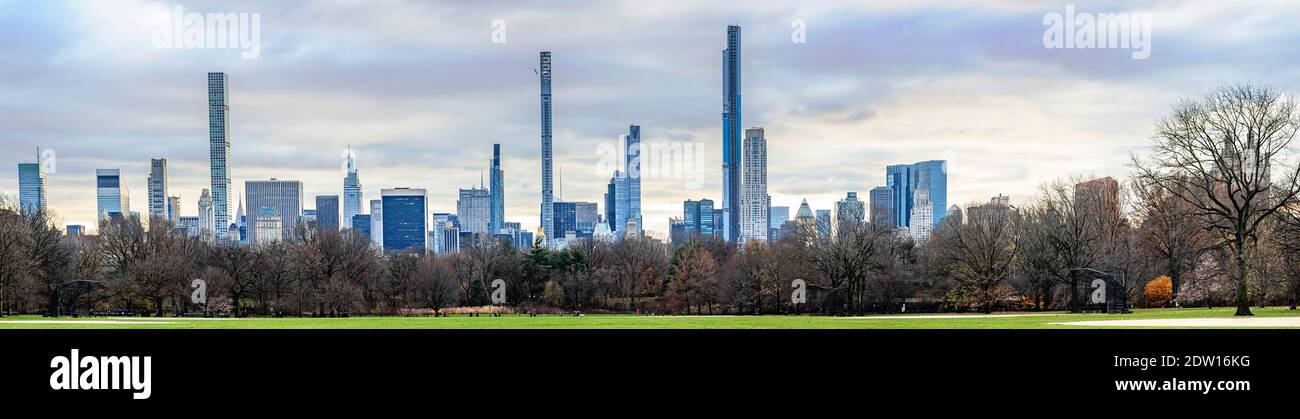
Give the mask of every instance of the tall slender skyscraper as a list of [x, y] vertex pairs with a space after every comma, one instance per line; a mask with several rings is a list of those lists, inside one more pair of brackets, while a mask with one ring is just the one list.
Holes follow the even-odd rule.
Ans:
[[151, 159], [151, 166], [150, 175], [148, 181], [148, 215], [151, 222], [156, 219], [162, 222], [170, 220], [170, 216], [168, 209], [167, 160], [162, 158], [157, 159]]
[[611, 178], [607, 185], [607, 191], [604, 198], [605, 203], [605, 207], [603, 223], [613, 231], [615, 230], [614, 226], [617, 215], [616, 211], [618, 198], [617, 195], [617, 171], [614, 177]]
[[769, 214], [768, 209], [770, 204], [767, 192], [767, 146], [763, 128], [752, 128], [745, 131], [743, 164], [744, 168], [743, 183], [743, 191], [741, 196], [740, 243], [746, 243], [752, 241], [766, 242], [768, 237]]
[[490, 234], [501, 234], [504, 221], [504, 197], [503, 174], [500, 161], [500, 144], [493, 144], [493, 156], [491, 165], [490, 180], [491, 212], [490, 216], [489, 231]]
[[555, 234], [554, 230], [552, 168], [552, 101], [551, 84], [552, 80], [551, 53], [543, 50], [540, 54], [539, 76], [540, 80], [540, 103], [542, 167], [541, 229], [546, 238], [546, 247], [551, 248]]
[[20, 209], [27, 211], [37, 211], [44, 210], [47, 204], [46, 179], [45, 174], [41, 167], [39, 157], [39, 150], [36, 163], [18, 163], [19, 175], [19, 187]]
[[723, 195], [721, 204], [723, 211], [723, 236], [726, 240], [734, 242], [740, 237], [740, 181], [742, 112], [741, 107], [741, 28], [737, 25], [729, 25], [727, 32], [727, 47], [722, 54], [723, 80], [722, 144], [723, 150]]
[[345, 229], [353, 228], [352, 223], [355, 216], [362, 213], [362, 187], [359, 180], [354, 158], [349, 149], [346, 161], [347, 173], [343, 185], [343, 217], [342, 222]]
[[[625, 225], [629, 220], [634, 220], [639, 229], [644, 226], [641, 208], [642, 204], [641, 193], [642, 188], [641, 177], [641, 168], [642, 150], [640, 136], [640, 126], [631, 124], [625, 139], [625, 167], [627, 179], [627, 218], [619, 221]], [[634, 233], [639, 236], [642, 232], [638, 231]]]
[[208, 72], [208, 81], [210, 164], [211, 168], [211, 193], [213, 205], [213, 215], [215, 227], [214, 233], [218, 241], [225, 241], [228, 236], [227, 231], [230, 221], [230, 201], [231, 179], [229, 171], [230, 143], [228, 136], [229, 128], [228, 111], [229, 113], [227, 74], [220, 72]]

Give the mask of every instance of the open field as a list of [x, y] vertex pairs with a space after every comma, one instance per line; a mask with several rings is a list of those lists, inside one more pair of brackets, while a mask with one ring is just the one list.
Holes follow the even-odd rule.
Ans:
[[[52, 319], [35, 316], [0, 317], [0, 329], [328, 329], [1024, 329], [1047, 328], [1256, 328], [1300, 328], [1300, 311], [1289, 311], [1284, 308], [1254, 309], [1255, 319], [1232, 319], [1232, 308], [1197, 309], [1144, 309], [1123, 315], [1050, 313], [996, 313], [991, 315], [959, 314], [882, 315], [854, 317], [788, 316], [638, 316], [630, 315], [546, 316], [532, 317], [509, 315], [502, 317], [362, 317], [340, 318], [252, 318], [243, 319], [83, 317]], [[1096, 323], [1103, 321], [1123, 321], [1118, 323]]]

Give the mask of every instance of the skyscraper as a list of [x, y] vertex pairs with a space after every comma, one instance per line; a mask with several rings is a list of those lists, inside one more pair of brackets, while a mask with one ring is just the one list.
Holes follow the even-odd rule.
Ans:
[[596, 203], [584, 202], [575, 202], [555, 201], [555, 228], [557, 232], [558, 238], [566, 237], [571, 234], [576, 238], [590, 238], [594, 235], [597, 215]]
[[707, 199], [689, 200], [683, 202], [683, 215], [682, 220], [687, 238], [714, 236], [715, 232], [714, 217], [714, 201]]
[[962, 210], [959, 206], [954, 204], [950, 206], [945, 217], [946, 222], [953, 225], [961, 225], [963, 222], [963, 217]]
[[434, 241], [430, 246], [436, 254], [454, 253], [459, 250], [459, 239], [460, 233], [458, 216], [446, 213], [435, 213], [432, 217], [433, 227], [431, 236]]
[[183, 216], [179, 217], [180, 221], [177, 227], [178, 230], [183, 230], [185, 235], [192, 237], [198, 237], [200, 234], [200, 224], [201, 222], [198, 216]]
[[258, 223], [267, 214], [266, 209], [270, 209], [277, 217], [281, 231], [280, 239], [288, 241], [294, 237], [294, 230], [303, 212], [303, 191], [302, 182], [291, 180], [280, 180], [272, 178], [268, 180], [250, 180], [245, 182], [245, 202], [248, 208], [248, 212], [253, 218], [249, 224], [255, 225], [248, 240], [250, 245], [258, 245], [261, 238], [258, 231], [263, 228], [266, 223]]
[[[909, 235], [918, 243], [923, 243], [927, 242], [936, 226], [932, 221], [936, 218], [943, 218], [936, 215], [935, 207], [931, 203], [931, 196], [928, 189], [923, 187], [915, 190], [913, 199], [914, 205], [910, 215], [911, 217], [908, 228]], [[938, 213], [946, 215], [946, 207]]]
[[858, 199], [856, 192], [848, 192], [845, 199], [837, 202], [835, 215], [837, 222], [844, 222], [850, 220], [860, 222], [864, 220], [865, 214], [865, 202]]
[[1003, 195], [999, 195], [990, 199], [989, 203], [981, 205], [971, 206], [966, 211], [968, 218], [972, 220], [1005, 220], [1007, 216], [1012, 208], [1009, 196]]
[[631, 124], [625, 139], [625, 172], [627, 179], [627, 219], [635, 220], [637, 226], [643, 226], [641, 198], [641, 168], [642, 150], [640, 136], [640, 126]]
[[737, 25], [729, 25], [727, 32], [727, 48], [722, 51], [723, 83], [722, 139], [723, 162], [722, 166], [723, 180], [723, 194], [721, 206], [723, 210], [723, 223], [722, 230], [724, 239], [734, 242], [739, 238], [740, 228], [740, 181], [742, 112], [741, 107], [741, 28]]
[[554, 224], [558, 238], [564, 238], [572, 234], [575, 238], [580, 237], [577, 227], [577, 213], [576, 206], [571, 202], [557, 201], [554, 203], [555, 209], [555, 219]]
[[490, 183], [489, 188], [491, 197], [490, 208], [490, 219], [488, 228], [489, 234], [501, 234], [504, 221], [504, 196], [503, 173], [500, 160], [500, 144], [493, 144], [493, 155], [490, 173]]
[[492, 195], [488, 189], [480, 188], [471, 188], [469, 189], [460, 189], [457, 204], [457, 215], [460, 221], [461, 232], [484, 234], [491, 234], [490, 229], [492, 205]]
[[931, 227], [937, 227], [946, 214], [947, 204], [946, 198], [947, 190], [947, 165], [945, 160], [931, 160], [908, 165], [893, 165], [887, 166], [887, 186], [893, 190], [893, 210], [897, 227], [910, 227], [915, 204], [916, 190], [925, 189], [930, 204], [931, 222]]
[[1119, 185], [1117, 181], [1109, 176], [1082, 182], [1075, 185], [1073, 193], [1074, 210], [1077, 215], [1089, 220], [1099, 228], [1118, 226], [1122, 219], [1121, 204], [1119, 198]]
[[611, 226], [616, 233], [616, 237], [621, 238], [626, 237], [628, 221], [636, 219], [630, 217], [631, 212], [629, 195], [630, 193], [630, 184], [629, 179], [626, 174], [620, 171], [615, 171], [613, 178], [610, 181], [614, 188], [613, 217], [610, 221]]
[[376, 199], [370, 201], [370, 220], [371, 236], [373, 243], [382, 250], [383, 238], [383, 231], [382, 227], [383, 223], [382, 212], [382, 200]]
[[604, 197], [605, 199], [604, 224], [609, 227], [611, 232], [615, 230], [614, 221], [617, 215], [616, 210], [618, 197], [617, 196], [617, 171], [614, 178], [613, 176], [607, 185], [607, 191]]
[[167, 209], [168, 217], [168, 221], [175, 227], [180, 225], [180, 220], [182, 209], [181, 197], [177, 196], [169, 196], [167, 200], [168, 204]]
[[801, 233], [808, 234], [812, 234], [817, 232], [817, 220], [813, 211], [805, 199], [804, 199], [796, 212], [795, 219], [795, 223], [798, 227]]
[[36, 211], [45, 210], [47, 203], [46, 176], [40, 165], [38, 156], [37, 162], [31, 163], [18, 163], [19, 177], [19, 202], [21, 210], [30, 211]]
[[552, 168], [552, 107], [551, 84], [552, 80], [551, 53], [543, 50], [540, 54], [539, 74], [540, 80], [540, 103], [542, 167], [542, 189], [540, 222], [542, 232], [546, 238], [546, 248], [552, 248], [551, 241], [555, 236], [554, 230]]
[[573, 202], [575, 209], [575, 216], [576, 230], [580, 232], [590, 232], [594, 231], [595, 227], [600, 221], [600, 217], [597, 203], [591, 202]]
[[168, 208], [167, 159], [159, 158], [157, 159], [151, 159], [151, 168], [148, 183], [148, 215], [151, 221], [156, 220], [163, 222], [169, 221], [170, 217]]
[[832, 231], [832, 214], [831, 210], [819, 210], [821, 209], [815, 211], [816, 219], [816, 227], [823, 235], [828, 234]]
[[205, 240], [210, 240], [214, 239], [215, 223], [211, 194], [209, 189], [205, 188], [201, 190], [201, 195], [197, 204], [199, 224], [197, 235]]
[[356, 233], [367, 237], [371, 235], [370, 215], [366, 214], [357, 214], [352, 217], [352, 230], [356, 231]]
[[383, 251], [387, 253], [406, 251], [423, 252], [428, 249], [428, 217], [427, 194], [424, 189], [397, 188], [381, 190], [382, 209]]
[[332, 231], [338, 231], [340, 227], [339, 195], [320, 195], [315, 198], [317, 221], [317, 229], [321, 231], [331, 230]]
[[763, 128], [752, 128], [745, 131], [743, 163], [744, 170], [741, 200], [740, 237], [739, 243], [746, 243], [752, 241], [766, 242], [768, 238], [769, 220], [768, 208], [770, 204], [767, 192], [767, 146]]
[[869, 216], [872, 223], [889, 226], [897, 226], [894, 209], [893, 189], [886, 187], [875, 187], [869, 192], [870, 210]]
[[207, 76], [208, 82], [210, 167], [211, 165], [211, 189], [215, 229], [214, 234], [218, 239], [224, 241], [227, 236], [227, 230], [230, 223], [230, 193], [231, 179], [229, 171], [230, 148], [228, 115], [229, 111], [227, 74], [220, 72], [209, 72]]
[[353, 228], [352, 223], [356, 215], [362, 214], [362, 203], [363, 195], [355, 160], [349, 147], [349, 151], [346, 160], [346, 170], [347, 174], [343, 183], [343, 227], [348, 229]]
[[669, 237], [670, 243], [676, 246], [690, 241], [684, 222], [684, 221], [679, 218], [669, 217]]
[[785, 222], [789, 220], [790, 215], [788, 206], [773, 206], [769, 208], [769, 228], [780, 228]]
[[116, 214], [123, 216], [128, 216], [130, 211], [129, 200], [129, 189], [122, 177], [119, 169], [96, 169], [97, 181], [97, 206], [98, 220], [102, 221], [109, 219], [111, 215]]

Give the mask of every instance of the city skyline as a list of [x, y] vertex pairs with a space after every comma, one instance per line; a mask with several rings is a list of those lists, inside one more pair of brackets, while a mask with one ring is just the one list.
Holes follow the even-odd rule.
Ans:
[[[210, 183], [196, 79], [209, 70], [230, 74], [232, 195], [242, 195], [242, 181], [275, 177], [302, 179], [307, 196], [339, 194], [338, 152], [353, 142], [367, 176], [365, 197], [402, 184], [428, 189], [431, 210], [452, 211], [457, 185], [471, 184], [481, 170], [489, 153], [477, 144], [502, 142], [507, 219], [536, 232], [539, 198], [535, 68], [537, 50], [555, 50], [561, 67], [576, 74], [557, 79], [555, 162], [569, 168], [564, 187], [571, 201], [599, 201], [609, 178], [595, 175], [596, 143], [613, 141], [629, 120], [654, 128], [643, 141], [703, 143], [704, 186], [685, 189], [678, 180], [646, 179], [644, 227], [666, 237], [668, 217], [679, 215], [682, 200], [708, 198], [720, 202], [719, 52], [725, 47], [725, 26], [736, 23], [745, 28], [745, 126], [764, 126], [772, 137], [790, 140], [771, 144], [771, 205], [795, 207], [804, 197], [817, 209], [830, 208], [850, 190], [862, 195], [882, 184], [885, 165], [943, 159], [952, 165], [948, 203], [963, 206], [999, 194], [1025, 199], [1047, 180], [1074, 174], [1124, 177], [1128, 153], [1146, 147], [1151, 122], [1179, 97], [1197, 95], [1224, 79], [1267, 79], [1285, 90], [1295, 90], [1297, 78], [1218, 61], [1212, 77], [1188, 47], [1200, 46], [1232, 54], [1233, 45], [1291, 39], [1294, 34], [1242, 29], [1238, 39], [1208, 39], [1192, 30], [1218, 18], [1233, 23], [1270, 17], [1211, 5], [1160, 5], [1152, 10], [1158, 16], [1157, 45], [1150, 61], [1127, 60], [1127, 51], [1045, 50], [1041, 46], [1042, 16], [1056, 5], [992, 5], [978, 16], [926, 3], [873, 8], [844, 3], [793, 8], [760, 2], [743, 11], [680, 5], [643, 9], [685, 18], [679, 32], [644, 39], [611, 30], [596, 19], [626, 14], [613, 5], [575, 18], [590, 33], [607, 34], [605, 42], [576, 40], [577, 31], [549, 25], [581, 6], [563, 6], [530, 18], [524, 5], [474, 11], [440, 11], [432, 15], [442, 39], [403, 45], [422, 53], [401, 55], [381, 47], [368, 60], [389, 80], [366, 82], [361, 68], [303, 49], [317, 42], [368, 42], [349, 32], [294, 39], [292, 8], [264, 8], [264, 47], [260, 59], [245, 63], [229, 50], [156, 50], [146, 41], [153, 27], [87, 28], [93, 34], [77, 34], [57, 22], [32, 19], [35, 50], [5, 41], [14, 59], [33, 63], [2, 78], [8, 92], [38, 92], [57, 100], [6, 101], [4, 152], [16, 158], [0, 167], [0, 191], [17, 198], [17, 164], [36, 146], [58, 151], [60, 169], [47, 177], [49, 207], [67, 224], [95, 225], [94, 192], [88, 185], [97, 168], [120, 168], [132, 200], [145, 204], [150, 158], [168, 158], [169, 193], [181, 197], [185, 217], [195, 215], [198, 195]], [[155, 7], [132, 2], [110, 9], [54, 3], [27, 6], [65, 17], [148, 15]], [[76, 92], [59, 86], [78, 79], [103, 89], [75, 110], [55, 106]], [[890, 32], [905, 24], [937, 32], [951, 47], [923, 39], [901, 39]], [[488, 22], [496, 16], [510, 23], [507, 43], [490, 44]], [[333, 11], [304, 22], [317, 29], [343, 26], [342, 14]], [[790, 43], [791, 20], [806, 20], [809, 32], [807, 44]], [[626, 56], [600, 58], [609, 41], [636, 47]], [[393, 8], [360, 10], [363, 23], [392, 16]], [[393, 90], [433, 71], [443, 82], [414, 83], [408, 91]], [[839, 168], [821, 164], [827, 154], [856, 163]], [[388, 41], [406, 33], [399, 25], [375, 33]], [[107, 70], [92, 74], [71, 67], [101, 61]], [[42, 58], [54, 50], [65, 51], [70, 62], [58, 63]], [[220, 3], [187, 3], [188, 10], [224, 9]], [[632, 15], [620, 24], [639, 28], [651, 19]], [[1129, 10], [1113, 3], [1093, 3], [1079, 8]], [[939, 59], [952, 48], [965, 50], [967, 57]], [[1147, 63], [1157, 61], [1164, 67], [1157, 81]], [[296, 50], [316, 67], [287, 59]], [[374, 106], [390, 94], [395, 105]], [[853, 45], [861, 36], [881, 41]], [[477, 113], [451, 109], [454, 101]], [[444, 61], [436, 51], [456, 52]], [[868, 65], [888, 59], [890, 67]]]

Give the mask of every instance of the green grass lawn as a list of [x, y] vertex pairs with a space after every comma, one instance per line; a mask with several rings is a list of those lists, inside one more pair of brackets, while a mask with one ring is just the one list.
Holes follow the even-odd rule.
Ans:
[[[118, 329], [122, 328], [181, 329], [510, 329], [910, 329], [1019, 329], [1042, 328], [1084, 328], [1088, 327], [1055, 324], [1075, 321], [1180, 318], [1232, 317], [1232, 308], [1196, 309], [1144, 309], [1121, 315], [1050, 313], [996, 313], [990, 316], [954, 315], [884, 315], [844, 318], [816, 316], [667, 316], [591, 315], [580, 317], [554, 315], [534, 317], [511, 315], [500, 317], [400, 317], [296, 318], [200, 319], [194, 318], [70, 318], [50, 319], [37, 316], [0, 317], [0, 329]], [[1300, 319], [1300, 311], [1289, 311], [1284, 308], [1254, 308], [1254, 313], [1260, 317], [1294, 317]]]

